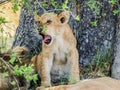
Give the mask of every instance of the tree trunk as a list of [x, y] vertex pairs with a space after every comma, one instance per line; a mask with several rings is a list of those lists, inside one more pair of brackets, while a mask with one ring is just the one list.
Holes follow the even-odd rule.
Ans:
[[[117, 78], [115, 79], [120, 79], [120, 11], [117, 18], [116, 31], [116, 41], [114, 49], [115, 53], [114, 51], [114, 56], [115, 56], [112, 68], [112, 77]], [[120, 10], [120, 4], [119, 6], [119, 12]]]
[[42, 42], [42, 38], [35, 29], [36, 29], [35, 26], [35, 22], [33, 16], [34, 18], [34, 10], [37, 9], [35, 10], [40, 10], [40, 13], [43, 13], [43, 11], [39, 5], [38, 6], [38, 2], [35, 6], [32, 1], [31, 3], [30, 1], [29, 6], [30, 4], [30, 8], [28, 8], [25, 6], [22, 7], [21, 12], [19, 23], [19, 25], [16, 31], [15, 40], [14, 40], [12, 48], [16, 47], [17, 46], [23, 46], [27, 47], [29, 51], [28, 52], [28, 56], [26, 56], [30, 58], [36, 54], [39, 54], [42, 48], [41, 49]]
[[[78, 34], [77, 41], [78, 39], [78, 48], [80, 56], [80, 60], [79, 60], [81, 65], [85, 66], [89, 64], [91, 60], [96, 60], [98, 52], [102, 55], [100, 56], [104, 58], [106, 57], [103, 57], [105, 53], [109, 53], [109, 49], [112, 49], [114, 42], [114, 37], [116, 30], [116, 15], [113, 15], [113, 11], [116, 7], [117, 6], [112, 7], [112, 5], [106, 0], [99, 0], [99, 6], [96, 1], [96, 6], [92, 10], [91, 8], [88, 4], [88, 2], [91, 0], [81, 0], [80, 7], [80, 18], [81, 18], [79, 23]], [[96, 25], [93, 25], [92, 21], [93, 22], [97, 22]], [[97, 13], [97, 9], [95, 12], [95, 8], [96, 8], [99, 9]], [[79, 1], [78, 2], [79, 4]]]

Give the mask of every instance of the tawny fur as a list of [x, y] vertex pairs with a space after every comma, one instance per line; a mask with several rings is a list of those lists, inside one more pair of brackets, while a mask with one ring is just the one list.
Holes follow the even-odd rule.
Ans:
[[113, 79], [109, 77], [104, 77], [100, 78], [87, 80], [84, 80], [77, 83], [78, 84], [68, 85], [64, 85], [56, 86], [47, 88], [41, 87], [39, 87], [35, 90], [120, 90], [120, 80]]

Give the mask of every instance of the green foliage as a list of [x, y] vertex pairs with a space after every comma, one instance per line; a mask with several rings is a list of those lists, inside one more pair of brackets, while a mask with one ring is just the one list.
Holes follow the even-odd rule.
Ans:
[[[10, 64], [14, 65], [12, 64], [14, 64], [16, 60], [19, 60], [20, 62], [21, 64], [21, 62], [16, 53], [12, 53], [10, 60], [9, 59]], [[19, 59], [17, 59], [17, 58], [18, 58]]]
[[18, 11], [19, 9], [18, 5], [16, 4], [14, 4], [13, 8], [14, 12]]
[[0, 17], [0, 35], [1, 33], [0, 40], [1, 43], [0, 44], [0, 49], [1, 51], [5, 51], [6, 50], [7, 38], [8, 37], [4, 38], [3, 35], [3, 33], [5, 33], [3, 29], [2, 24], [7, 23], [6, 19], [4, 17]]
[[98, 20], [94, 21], [89, 23], [92, 25], [93, 26], [97, 26]]
[[13, 4], [13, 8], [14, 12], [18, 11], [19, 10], [19, 6], [21, 6], [21, 4], [19, 0], [12, 0]]
[[[1, 44], [0, 42], [0, 48], [1, 52], [5, 52], [7, 49], [7, 38], [5, 38], [2, 36], [1, 35], [0, 40]], [[3, 32], [3, 29], [1, 29], [1, 32]], [[3, 36], [3, 33], [2, 34]]]
[[102, 5], [99, 1], [95, 0], [89, 0], [88, 5], [90, 8], [91, 9], [95, 11], [99, 16], [100, 13], [100, 9]]
[[52, 7], [53, 6], [56, 8], [58, 8], [58, 6], [57, 2], [56, 2], [53, 0], [51, 0]]
[[3, 75], [4, 77], [8, 77], [9, 76], [9, 72], [7, 71], [3, 73]]
[[115, 4], [119, 1], [117, 0], [108, 0], [108, 2], [112, 4]]
[[5, 23], [7, 22], [5, 18], [1, 17], [0, 18], [0, 24]]
[[54, 0], [50, 0], [50, 2], [49, 3], [51, 4], [47, 4], [46, 2], [41, 2], [41, 5], [44, 7], [49, 7], [47, 6], [52, 5], [57, 11], [57, 9], [60, 10], [68, 10], [69, 9], [68, 4], [68, 0], [65, 0], [63, 4], [62, 5], [62, 6]]
[[14, 12], [18, 11], [19, 9], [19, 7], [20, 9], [22, 5], [23, 7], [23, 5], [27, 7], [28, 10], [30, 10], [30, 5], [29, 4], [30, 0], [12, 0], [13, 4], [13, 8]]
[[113, 11], [113, 15], [117, 15], [120, 11], [116, 9], [114, 10]]
[[45, 2], [43, 2], [41, 3], [43, 7], [47, 7], [49, 5]]
[[80, 16], [78, 14], [75, 18], [75, 20], [80, 21]]
[[[98, 15], [100, 14], [100, 10], [102, 5], [103, 4], [99, 2], [101, 1], [95, 0], [89, 0], [88, 3], [88, 7], [89, 5], [90, 9], [94, 10]], [[118, 3], [118, 0], [108, 0], [108, 2], [114, 6], [114, 5]], [[116, 9], [114, 10], [113, 11], [113, 15], [117, 15], [119, 12], [119, 11], [120, 10]]]
[[[33, 80], [35, 83], [37, 79], [37, 74], [33, 74], [34, 70], [33, 67], [33, 65], [29, 64], [30, 65], [24, 64], [23, 64], [21, 60], [17, 55], [18, 54], [14, 53], [11, 55], [11, 58], [9, 62], [13, 65], [14, 63], [15, 65], [13, 68], [13, 73], [14, 75], [20, 77], [18, 76], [22, 76], [28, 81]], [[20, 63], [21, 64], [23, 65], [15, 64], [16, 62]]]
[[[109, 3], [113, 5], [112, 6], [116, 5], [117, 4], [119, 0], [108, 0]], [[120, 11], [118, 9], [114, 9], [113, 11], [113, 15], [117, 15]]]
[[20, 66], [16, 65], [14, 66], [13, 71], [14, 75], [19, 76], [24, 76], [24, 78], [28, 81], [33, 80], [35, 83], [37, 79], [37, 74], [33, 74], [35, 75], [31, 74], [34, 72], [33, 67], [33, 65], [25, 65], [27, 64]]
[[67, 6], [68, 4], [68, 0], [65, 0], [65, 3], [62, 4], [62, 9], [65, 10], [70, 8]]
[[17, 82], [13, 81], [12, 80], [11, 85], [15, 86], [17, 84], [15, 83]]
[[[12, 54], [9, 62], [3, 61], [7, 63], [3, 66], [2, 65], [4, 64], [0, 64], [0, 68], [2, 66], [4, 70], [3, 69], [3, 74], [1, 74], [5, 77], [7, 77], [11, 78], [11, 80], [10, 84], [14, 86], [18, 83], [16, 82], [17, 78], [21, 77], [25, 78], [26, 81], [30, 81], [33, 80], [35, 84], [37, 79], [38, 81], [37, 74], [34, 74], [34, 72], [33, 65], [31, 64], [26, 64], [22, 63], [22, 60], [21, 62], [19, 58], [16, 54]], [[8, 77], [11, 76], [11, 73], [13, 77], [14, 75], [14, 78]], [[2, 63], [1, 60], [0, 63]], [[15, 79], [16, 78], [16, 80]]]

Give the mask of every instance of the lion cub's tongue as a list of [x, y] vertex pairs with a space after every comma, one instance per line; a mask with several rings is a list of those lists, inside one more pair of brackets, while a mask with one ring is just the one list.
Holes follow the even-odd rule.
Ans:
[[48, 44], [51, 42], [51, 36], [47, 35], [44, 35], [44, 41], [47, 45]]

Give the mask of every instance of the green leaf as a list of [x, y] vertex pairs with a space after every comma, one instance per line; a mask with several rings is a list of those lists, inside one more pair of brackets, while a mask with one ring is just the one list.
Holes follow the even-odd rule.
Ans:
[[8, 72], [4, 72], [2, 75], [5, 77], [9, 76], [9, 73]]
[[34, 73], [33, 78], [34, 83], [36, 83], [37, 79], [38, 81], [38, 76], [39, 75], [35, 74]]
[[62, 9], [65, 9], [63, 10], [68, 9], [68, 6], [66, 4], [62, 4]]
[[5, 23], [6, 23], [6, 19], [4, 17], [0, 17], [0, 24]]
[[15, 65], [13, 69], [14, 69], [13, 73], [18, 76], [22, 75], [23, 72], [22, 71], [20, 68], [20, 66], [19, 68], [17, 64], [16, 67]]
[[12, 64], [14, 64], [14, 63], [16, 59], [16, 57], [12, 57], [9, 62]]
[[19, 9], [17, 4], [14, 4], [13, 8], [14, 12], [18, 11]]
[[78, 14], [75, 18], [75, 20], [79, 21], [80, 19], [79, 15]]
[[114, 10], [113, 11], [113, 15], [117, 15], [119, 12], [120, 11], [116, 9]]
[[17, 58], [17, 54], [16, 53], [12, 53], [12, 54], [9, 61], [11, 64], [15, 64], [14, 63]]
[[11, 85], [15, 86], [17, 84], [15, 83], [17, 82], [13, 81], [12, 80]]
[[65, 0], [65, 3], [62, 4], [62, 9], [66, 10], [66, 9], [70, 8], [66, 5], [68, 4], [68, 0]]
[[97, 2], [93, 0], [89, 0], [88, 5], [91, 9], [95, 8], [95, 3]]
[[52, 6], [55, 6], [53, 7], [58, 8], [58, 5], [56, 1], [52, 0], [51, 1]]
[[92, 25], [93, 26], [97, 26], [98, 20], [94, 21], [89, 23]]
[[100, 13], [100, 9], [102, 5], [99, 1], [95, 0], [89, 0], [88, 4], [89, 8], [95, 11], [95, 13], [99, 15]]
[[47, 3], [43, 2], [42, 1], [42, 5], [43, 7], [47, 7], [49, 5]]
[[115, 4], [119, 1], [117, 0], [109, 0], [108, 2], [112, 4]]

